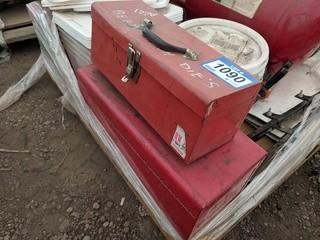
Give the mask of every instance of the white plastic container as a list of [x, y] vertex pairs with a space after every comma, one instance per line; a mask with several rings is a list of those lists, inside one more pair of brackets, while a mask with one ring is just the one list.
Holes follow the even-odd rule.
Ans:
[[239, 23], [223, 19], [211, 18], [197, 18], [199, 19], [194, 19], [181, 23], [180, 26], [210, 46], [215, 49], [246, 70], [258, 79], [262, 80], [269, 58], [269, 47], [265, 39], [258, 33], [252, 29]]
[[167, 7], [169, 3], [169, 0], [142, 0], [153, 8], [157, 9]]

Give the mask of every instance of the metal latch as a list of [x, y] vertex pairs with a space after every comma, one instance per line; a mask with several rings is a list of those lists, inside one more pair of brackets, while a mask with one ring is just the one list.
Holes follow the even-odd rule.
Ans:
[[121, 81], [126, 83], [127, 82], [130, 80], [134, 80], [135, 81], [139, 78], [140, 74], [140, 63], [141, 54], [138, 50], [134, 49], [133, 45], [130, 42], [128, 48], [127, 64], [125, 72], [125, 74], [122, 78]]

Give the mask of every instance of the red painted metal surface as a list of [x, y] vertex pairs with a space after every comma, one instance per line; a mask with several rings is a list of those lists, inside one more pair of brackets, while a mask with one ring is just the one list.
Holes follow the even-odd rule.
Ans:
[[299, 61], [313, 53], [319, 47], [320, 41], [320, 0], [263, 0], [253, 18], [247, 17], [212, 0], [184, 0], [186, 1], [176, 0], [175, 2], [185, 7], [190, 18], [203, 17], [212, 17], [228, 19], [244, 24], [252, 28], [261, 34], [267, 41], [270, 47], [271, 52], [270, 61], [270, 66], [276, 68], [280, 65], [288, 60]]
[[[186, 148], [180, 151], [174, 148], [187, 163], [191, 162], [231, 140], [239, 128], [255, 99], [256, 94], [260, 87], [260, 83], [255, 82], [245, 87], [236, 89], [204, 68], [202, 64], [210, 60], [218, 58], [220, 54], [155, 11], [141, 1], [127, 1], [123, 2], [96, 2], [92, 7], [93, 30], [92, 61], [132, 105], [158, 133], [168, 145], [174, 146], [175, 136], [182, 137], [177, 129], [182, 128], [186, 138]], [[152, 20], [154, 24], [153, 31], [167, 41], [175, 45], [182, 46], [195, 49], [199, 54], [199, 61], [191, 61], [178, 54], [169, 54], [157, 48], [146, 40], [142, 35], [141, 31], [130, 26], [134, 24], [141, 24], [146, 17]], [[129, 42], [141, 53], [141, 74], [137, 82], [131, 81], [124, 83], [120, 80], [124, 75], [127, 63], [127, 52]], [[181, 154], [185, 149], [185, 155]]]
[[211, 219], [238, 194], [253, 172], [261, 162], [266, 154], [264, 150], [242, 133], [238, 132], [232, 141], [192, 164], [186, 166], [158, 135], [98, 71], [95, 67], [89, 66], [78, 70], [79, 85], [82, 93], [89, 106], [98, 118], [124, 155], [143, 183], [184, 239], [188, 239], [191, 233]]

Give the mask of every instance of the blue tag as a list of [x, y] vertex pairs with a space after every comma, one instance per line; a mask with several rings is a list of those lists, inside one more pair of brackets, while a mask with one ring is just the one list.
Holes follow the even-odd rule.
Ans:
[[205, 68], [210, 72], [226, 82], [235, 88], [242, 88], [252, 84], [260, 82], [257, 79], [249, 73], [245, 71], [235, 64], [231, 62], [231, 61], [224, 57], [221, 57], [216, 59], [207, 62], [201, 65]]

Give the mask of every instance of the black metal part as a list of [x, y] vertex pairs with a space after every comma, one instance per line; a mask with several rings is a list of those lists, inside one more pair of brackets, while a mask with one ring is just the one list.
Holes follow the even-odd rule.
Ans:
[[281, 69], [269, 78], [265, 80], [264, 84], [259, 93], [259, 96], [263, 98], [264, 97], [265, 97], [268, 90], [270, 89], [284, 77], [289, 71], [293, 64], [293, 62], [291, 61], [287, 61], [281, 68]]
[[[250, 114], [246, 117], [246, 123], [247, 123], [255, 129], [257, 129], [266, 124], [267, 123], [258, 118]], [[267, 131], [265, 135], [266, 136], [272, 140], [272, 141], [277, 142], [281, 141], [281, 140], [283, 136], [284, 135], [280, 136], [276, 134], [272, 131]]]
[[265, 136], [271, 132], [269, 131], [276, 129], [282, 132], [286, 135], [291, 135], [294, 131], [293, 129], [283, 128], [280, 124], [302, 112], [310, 105], [312, 101], [314, 96], [307, 96], [302, 93], [300, 93], [295, 96], [296, 97], [302, 100], [302, 102], [296, 106], [284, 113], [280, 115], [272, 113], [271, 110], [265, 113], [264, 115], [272, 120], [264, 124], [259, 127], [254, 131], [248, 135], [252, 140], [257, 141], [264, 137]]

